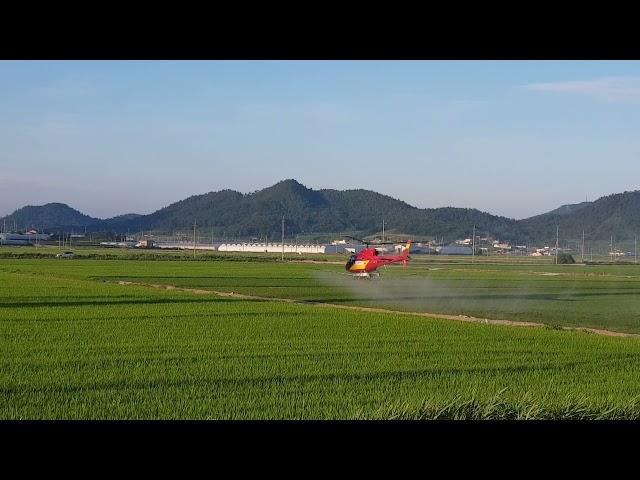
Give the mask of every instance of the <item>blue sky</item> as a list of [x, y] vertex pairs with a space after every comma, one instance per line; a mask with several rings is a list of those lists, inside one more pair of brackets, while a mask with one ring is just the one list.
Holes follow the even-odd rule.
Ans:
[[264, 188], [282, 179], [294, 178], [311, 188], [366, 188], [398, 198], [418, 207], [470, 207], [515, 218], [531, 216], [560, 206], [636, 188], [640, 172], [640, 62], [586, 61], [153, 61], [4, 61], [0, 63], [0, 216], [24, 205], [61, 201], [92, 216], [106, 217], [129, 212], [148, 213], [191, 195], [228, 188], [244, 192]]

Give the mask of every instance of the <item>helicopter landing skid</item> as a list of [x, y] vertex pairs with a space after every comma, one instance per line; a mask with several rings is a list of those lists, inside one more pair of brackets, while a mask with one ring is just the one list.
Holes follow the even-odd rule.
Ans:
[[379, 272], [373, 271], [375, 272], [366, 272], [356, 273], [352, 274], [353, 278], [357, 279], [374, 280], [379, 280], [380, 276]]

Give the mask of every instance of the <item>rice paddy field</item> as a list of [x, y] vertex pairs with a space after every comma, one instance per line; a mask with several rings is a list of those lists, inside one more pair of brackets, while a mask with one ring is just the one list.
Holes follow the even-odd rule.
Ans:
[[[166, 259], [55, 259], [45, 258], [1, 258], [0, 266], [0, 419], [373, 419], [640, 418], [640, 336], [616, 337], [559, 329], [563, 327], [589, 327], [633, 334], [640, 333], [640, 268], [635, 265], [553, 265], [547, 262], [452, 262], [415, 259], [407, 270], [390, 266], [379, 281], [357, 281], [345, 276], [340, 257], [316, 263], [236, 258]], [[437, 313], [544, 323], [546, 328], [496, 325], [435, 318]], [[342, 306], [388, 308], [394, 312], [346, 310]], [[435, 316], [406, 315], [400, 312], [427, 312]], [[147, 285], [182, 287], [187, 290], [151, 287]]]

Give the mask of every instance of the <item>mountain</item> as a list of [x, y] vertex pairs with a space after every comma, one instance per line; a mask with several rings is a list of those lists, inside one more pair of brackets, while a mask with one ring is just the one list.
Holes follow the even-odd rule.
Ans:
[[[27, 216], [21, 215], [21, 209], [6, 217], [9, 224], [15, 219], [20, 228], [36, 226], [50, 230], [73, 227], [87, 227], [87, 231], [110, 231], [119, 232], [144, 230], [167, 233], [191, 231], [194, 222], [201, 231], [213, 231], [216, 235], [269, 237], [279, 238], [282, 218], [285, 217], [287, 235], [329, 233], [372, 234], [381, 230], [382, 218], [386, 220], [387, 232], [442, 237], [449, 239], [470, 235], [474, 222], [478, 228], [490, 231], [515, 233], [518, 229], [515, 220], [499, 217], [473, 209], [448, 208], [430, 209], [419, 209], [397, 199], [371, 191], [361, 189], [341, 191], [331, 189], [313, 190], [290, 178], [262, 190], [246, 194], [231, 190], [223, 190], [189, 197], [147, 215], [127, 214], [105, 220], [88, 217], [63, 204], [48, 204], [41, 207], [27, 207], [38, 213]], [[53, 209], [51, 205], [59, 205], [76, 215], [62, 216]]]
[[149, 215], [138, 217], [131, 222], [124, 222], [117, 225], [120, 229], [138, 230], [142, 229], [167, 232], [190, 229], [194, 222], [201, 229], [231, 236], [251, 236], [279, 238], [281, 231], [281, 220], [285, 217], [287, 235], [333, 232], [372, 234], [380, 231], [383, 216], [387, 224], [387, 232], [409, 233], [425, 236], [436, 236], [452, 239], [470, 235], [474, 222], [478, 229], [516, 234], [517, 225], [515, 220], [499, 217], [473, 209], [446, 208], [432, 209], [419, 209], [397, 199], [368, 190], [312, 190], [290, 178], [262, 190], [247, 194], [226, 190], [193, 196], [170, 205]]
[[15, 224], [18, 230], [33, 228], [40, 231], [85, 231], [96, 231], [113, 230], [113, 227], [130, 222], [142, 216], [134, 213], [121, 215], [104, 220], [86, 215], [63, 203], [49, 203], [41, 206], [25, 206], [4, 217], [0, 218], [0, 223], [4, 224], [7, 229], [13, 229]]
[[39, 230], [45, 230], [53, 228], [62, 228], [70, 230], [100, 224], [103, 220], [85, 215], [65, 204], [59, 203], [50, 203], [40, 206], [25, 206], [2, 218], [0, 218], [0, 222], [5, 223], [8, 229], [12, 229], [15, 223], [19, 229], [24, 229], [33, 228]]
[[570, 207], [568, 213], [564, 213], [563, 207], [547, 213], [518, 221], [526, 238], [538, 239], [542, 238], [551, 239], [555, 238], [557, 224], [561, 232], [562, 237], [577, 239], [582, 237], [583, 229], [587, 238], [594, 240], [607, 240], [612, 236], [619, 240], [630, 240], [640, 232], [640, 190], [603, 196], [592, 202], [585, 202], [564, 207]]
[[131, 220], [141, 217], [143, 215], [132, 213], [128, 213], [130, 214], [125, 214], [117, 216], [105, 220], [103, 221], [107, 224], [116, 224], [120, 222]]
[[587, 201], [576, 204], [570, 204], [564, 205], [545, 214], [542, 215], [567, 215], [575, 212], [579, 210], [592, 204], [592, 202], [585, 202]]
[[104, 220], [87, 216], [66, 205], [52, 203], [39, 207], [27, 206], [2, 219], [11, 227], [14, 220], [20, 228], [58, 229], [85, 228], [89, 231], [133, 232], [143, 230], [159, 233], [192, 232], [194, 221], [201, 234], [232, 237], [257, 236], [278, 239], [281, 233], [281, 222], [284, 215], [287, 236], [332, 233], [370, 235], [380, 232], [384, 217], [387, 232], [421, 237], [442, 238], [446, 241], [470, 237], [474, 224], [479, 234], [519, 243], [547, 243], [554, 239], [558, 224], [563, 239], [581, 238], [583, 228], [589, 239], [609, 239], [612, 234], [617, 239], [632, 238], [640, 229], [640, 191], [627, 192], [606, 196], [592, 202], [564, 205], [552, 211], [522, 220], [516, 220], [491, 214], [474, 209], [449, 207], [421, 209], [389, 196], [361, 189], [339, 191], [332, 189], [313, 190], [290, 178], [265, 189], [245, 194], [228, 189], [189, 197], [147, 215], [127, 214]]

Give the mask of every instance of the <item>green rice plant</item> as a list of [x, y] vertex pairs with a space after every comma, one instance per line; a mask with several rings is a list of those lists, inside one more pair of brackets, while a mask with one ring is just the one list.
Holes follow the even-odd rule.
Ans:
[[[123, 279], [152, 284], [180, 285], [221, 291], [272, 292], [264, 297], [287, 295], [297, 299], [330, 298], [337, 304], [387, 305], [388, 299], [359, 298], [354, 293], [319, 281], [316, 272], [330, 272], [337, 266], [312, 264], [266, 264], [235, 262], [56, 261], [43, 259], [0, 260], [0, 418], [97, 419], [349, 419], [599, 419], [640, 418], [640, 341], [636, 338], [615, 338], [570, 331], [481, 324], [406, 315], [349, 310], [305, 304], [250, 300], [116, 283]], [[614, 319], [625, 316], [617, 304], [624, 295], [606, 295], [612, 285], [636, 282], [632, 269], [611, 268], [602, 279], [577, 272], [580, 282], [594, 282], [598, 300]], [[521, 276], [529, 283], [571, 281], [506, 268], [496, 271], [473, 267], [469, 269], [469, 281], [502, 282], [504, 288]], [[587, 320], [596, 318], [595, 303], [580, 310]], [[432, 272], [449, 278], [464, 274], [455, 270]], [[571, 309], [555, 300], [558, 318]], [[595, 293], [586, 284], [576, 292]], [[554, 312], [542, 305], [542, 313]]]

